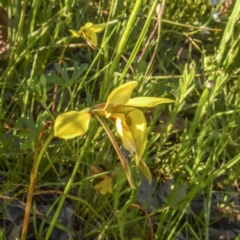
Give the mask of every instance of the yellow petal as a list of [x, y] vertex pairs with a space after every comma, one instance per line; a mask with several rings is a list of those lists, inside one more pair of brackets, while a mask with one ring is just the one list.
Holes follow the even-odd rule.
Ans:
[[87, 30], [91, 28], [94, 24], [91, 22], [89, 22], [84, 25], [84, 26], [80, 28], [79, 32]]
[[126, 118], [126, 122], [129, 128], [131, 133], [132, 133], [133, 139], [136, 145], [136, 164], [138, 165], [141, 159], [143, 153], [146, 147], [147, 139], [147, 129], [146, 120], [144, 114], [138, 109], [134, 109], [136, 110], [131, 111], [125, 116]]
[[85, 30], [81, 32], [84, 39], [95, 47], [97, 46], [97, 36], [95, 32], [89, 29], [87, 30]]
[[[129, 183], [131, 187], [131, 188], [135, 189], [136, 188], [133, 181], [130, 170], [129, 165], [125, 157], [121, 151], [116, 141], [109, 128], [108, 128], [106, 123], [102, 119], [102, 118], [97, 115], [96, 116], [96, 117], [99, 121], [105, 130], [111, 142], [117, 153], [119, 157], [125, 173]], [[123, 116], [124, 118], [124, 115]]]
[[75, 111], [69, 111], [71, 112], [64, 113], [59, 115], [56, 119], [54, 127], [54, 135], [61, 138], [66, 139], [70, 139], [79, 136], [83, 135], [88, 129], [89, 124], [91, 117], [92, 116], [88, 113]]
[[126, 83], [118, 87], [112, 91], [108, 97], [107, 102], [105, 108], [106, 111], [111, 111], [112, 107], [114, 107], [118, 105], [123, 105], [128, 102], [132, 93], [133, 89], [137, 86], [137, 82], [136, 81], [132, 81], [127, 83]]
[[132, 154], [135, 154], [136, 152], [136, 145], [131, 132], [127, 125], [126, 124], [124, 118], [124, 116], [125, 115], [121, 114], [123, 117], [121, 118], [117, 118], [115, 122], [116, 124], [117, 131], [122, 141], [123, 145], [123, 147], [127, 150]]
[[103, 31], [107, 24], [105, 23], [101, 23], [103, 24], [95, 24], [90, 27], [92, 31], [96, 32], [94, 33], [98, 33], [102, 31]]
[[159, 104], [172, 103], [176, 102], [175, 101], [171, 99], [164, 98], [152, 97], [136, 97], [138, 98], [133, 98], [128, 101], [125, 105], [127, 106], [142, 107], [153, 107]]
[[72, 34], [74, 37], [80, 37], [81, 36], [80, 33], [74, 30], [69, 30]]

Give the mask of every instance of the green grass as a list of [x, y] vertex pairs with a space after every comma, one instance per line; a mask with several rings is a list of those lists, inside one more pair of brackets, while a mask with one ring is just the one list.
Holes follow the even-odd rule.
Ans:
[[[2, 178], [1, 196], [9, 196], [8, 205], [15, 198], [27, 204], [27, 193], [29, 189], [31, 172], [38, 166], [37, 180], [35, 184], [32, 208], [39, 200], [40, 191], [55, 191], [55, 200], [50, 203], [54, 210], [49, 228], [43, 232], [43, 221], [34, 228], [39, 239], [49, 239], [61, 210], [66, 202], [73, 209], [75, 216], [73, 229], [77, 239], [150, 239], [150, 227], [147, 216], [142, 209], [136, 208], [138, 190], [131, 189], [112, 145], [98, 121], [93, 119], [89, 130], [85, 136], [65, 141], [53, 137], [52, 129], [54, 120], [58, 114], [72, 110], [80, 110], [105, 101], [111, 90], [132, 79], [138, 82], [137, 90], [134, 90], [133, 96], [162, 96], [175, 99], [175, 104], [160, 105], [150, 111], [145, 110], [148, 121], [148, 144], [143, 158], [151, 170], [154, 180], [162, 184], [174, 177], [173, 190], [168, 189], [165, 200], [150, 214], [154, 232], [154, 239], [175, 239], [179, 233], [187, 239], [208, 239], [209, 229], [213, 224], [211, 217], [211, 206], [214, 196], [221, 197], [216, 206], [234, 206], [231, 197], [238, 194], [233, 185], [238, 183], [240, 171], [239, 133], [240, 105], [240, 66], [240, 29], [239, 25], [240, 1], [236, 0], [228, 9], [222, 4], [214, 8], [207, 0], [194, 0], [166, 1], [162, 15], [158, 18], [155, 13], [158, 2], [153, 0], [121, 1], [47, 1], [15, 1], [2, 2], [10, 17], [8, 30], [10, 46], [7, 60], [1, 60], [0, 71], [0, 122], [0, 171]], [[101, 23], [117, 20], [98, 35], [99, 47], [95, 50], [91, 49], [82, 38], [73, 38], [68, 29], [77, 30], [87, 22]], [[102, 196], [93, 187], [97, 176], [90, 173], [92, 165], [97, 166], [108, 173], [117, 173], [113, 184], [113, 193]], [[130, 165], [135, 185], [139, 185], [142, 178], [132, 159]], [[197, 197], [201, 196], [202, 212], [196, 215], [190, 205]], [[216, 22], [210, 17], [215, 8], [220, 12], [221, 23]], [[151, 39], [150, 36], [157, 21], [162, 22]], [[199, 25], [210, 28], [209, 34], [204, 34]], [[67, 232], [73, 231], [58, 223], [57, 227]], [[156, 187], [155, 194], [163, 195], [161, 188]], [[113, 126], [109, 125], [120, 144]]]

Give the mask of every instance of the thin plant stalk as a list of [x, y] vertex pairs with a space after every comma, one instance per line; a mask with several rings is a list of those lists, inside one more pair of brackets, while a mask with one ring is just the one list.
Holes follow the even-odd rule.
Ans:
[[40, 145], [43, 134], [46, 127], [46, 125], [45, 125], [38, 138], [36, 142], [35, 151], [33, 162], [33, 165], [31, 173], [30, 182], [27, 198], [27, 200], [24, 217], [22, 230], [21, 235], [21, 240], [25, 240], [27, 236], [28, 227], [32, 204], [32, 200], [36, 182], [38, 173], [38, 170], [39, 164], [46, 149], [53, 138], [53, 132], [51, 132], [42, 147]]

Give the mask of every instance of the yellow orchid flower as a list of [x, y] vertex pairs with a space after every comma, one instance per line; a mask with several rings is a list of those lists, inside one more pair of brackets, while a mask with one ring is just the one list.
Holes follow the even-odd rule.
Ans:
[[175, 101], [169, 99], [154, 97], [139, 97], [130, 99], [133, 90], [137, 85], [137, 81], [131, 81], [131, 82], [124, 84], [112, 91], [108, 98], [103, 110], [100, 110], [97, 105], [90, 111], [96, 114], [104, 115], [108, 118], [114, 121], [116, 126], [117, 131], [123, 143], [124, 148], [128, 150], [130, 153], [135, 155], [136, 161], [137, 166], [141, 159], [143, 153], [146, 147], [147, 139], [147, 126], [145, 117], [142, 111], [141, 111], [135, 107], [153, 107], [159, 104], [164, 103], [171, 103]]
[[93, 24], [92, 22], [88, 22], [82, 27], [81, 27], [79, 31], [72, 30], [68, 30], [74, 35], [72, 36], [78, 37], [82, 36], [91, 47], [96, 48], [98, 44], [97, 38], [97, 34], [96, 33], [103, 31], [106, 26], [106, 23], [98, 24]]
[[55, 136], [62, 138], [67, 139], [82, 135], [87, 131], [91, 116], [97, 115], [98, 117], [104, 116], [109, 119], [110, 119], [115, 123], [117, 131], [123, 143], [124, 148], [128, 150], [130, 153], [135, 154], [136, 164], [139, 165], [143, 153], [146, 147], [147, 139], [147, 126], [145, 117], [142, 111], [136, 108], [139, 107], [153, 107], [159, 104], [166, 103], [173, 103], [174, 100], [164, 98], [152, 97], [139, 97], [130, 99], [133, 90], [137, 85], [137, 81], [131, 81], [131, 82], [121, 85], [111, 92], [107, 99], [107, 103], [96, 105], [89, 109], [86, 109], [80, 112], [73, 111], [59, 115], [56, 120], [54, 128]]

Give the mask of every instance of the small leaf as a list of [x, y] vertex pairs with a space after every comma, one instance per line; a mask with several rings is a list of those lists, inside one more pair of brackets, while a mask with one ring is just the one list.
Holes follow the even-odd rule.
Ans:
[[83, 135], [88, 129], [89, 124], [91, 117], [92, 116], [88, 113], [75, 111], [69, 111], [71, 112], [64, 113], [59, 115], [56, 119], [54, 127], [54, 135], [61, 138], [66, 139], [70, 139], [79, 136]]
[[57, 76], [55, 72], [51, 71], [49, 75], [46, 75], [46, 79], [47, 83], [49, 83], [56, 84], [56, 85], [64, 87], [65, 85], [65, 84], [62, 79], [58, 76]]
[[[79, 67], [77, 62], [75, 60], [74, 63], [74, 69], [71, 79], [71, 81], [73, 81], [77, 80], [82, 73], [88, 68], [88, 64], [83, 64]], [[78, 83], [82, 81], [82, 80], [76, 82], [78, 82]]]
[[69, 82], [70, 81], [67, 71], [67, 66], [64, 62], [63, 67], [57, 63], [55, 63], [54, 66], [59, 73], [60, 73], [62, 77], [65, 82]]
[[95, 188], [93, 189], [100, 189], [100, 193], [103, 195], [105, 195], [107, 192], [112, 193], [112, 177], [108, 175], [103, 175], [100, 177], [104, 179], [93, 187]]
[[152, 180], [152, 176], [150, 171], [148, 167], [145, 162], [141, 159], [138, 166], [139, 166], [140, 169], [144, 175], [148, 180], [150, 185], [151, 185]]

